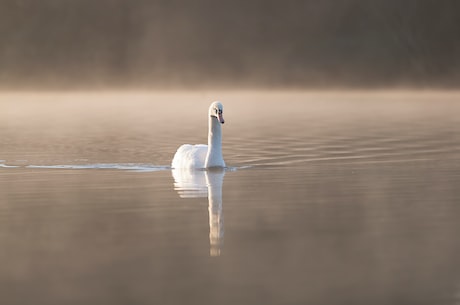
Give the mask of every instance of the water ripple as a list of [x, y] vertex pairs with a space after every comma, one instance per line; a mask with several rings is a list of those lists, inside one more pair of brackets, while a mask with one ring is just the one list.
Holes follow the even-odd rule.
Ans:
[[[419, 161], [453, 159], [458, 159], [460, 148], [460, 138], [450, 129], [443, 128], [433, 129], [428, 122], [425, 127], [420, 125], [418, 129], [407, 132], [399, 132], [386, 126], [376, 126], [345, 136], [338, 130], [326, 130], [323, 136], [299, 129], [296, 134], [269, 138], [262, 136], [243, 140], [238, 144], [234, 144], [233, 151], [230, 144], [230, 152], [234, 153], [234, 158], [242, 161], [236, 161], [244, 165], [271, 166], [284, 166], [295, 165], [310, 162], [364, 162], [369, 163]], [[404, 131], [403, 124], [400, 129]]]
[[168, 166], [160, 166], [148, 164], [141, 164], [129, 163], [125, 164], [111, 163], [98, 163], [96, 164], [72, 164], [68, 165], [62, 164], [64, 165], [26, 165], [25, 168], [51, 169], [107, 169], [118, 170], [135, 171], [148, 172], [168, 170], [171, 168]]

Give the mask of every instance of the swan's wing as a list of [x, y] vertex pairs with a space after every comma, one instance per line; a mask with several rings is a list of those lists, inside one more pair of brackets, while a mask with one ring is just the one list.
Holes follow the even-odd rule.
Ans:
[[178, 169], [179, 168], [197, 169], [204, 168], [205, 161], [207, 153], [208, 147], [207, 145], [201, 144], [195, 145], [185, 144], [180, 146], [177, 151], [172, 161], [172, 168]]

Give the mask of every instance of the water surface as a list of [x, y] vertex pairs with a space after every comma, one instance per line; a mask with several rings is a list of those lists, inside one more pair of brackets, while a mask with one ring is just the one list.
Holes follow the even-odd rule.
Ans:
[[[169, 93], [130, 92], [77, 93], [2, 93], [0, 100], [0, 296], [8, 304], [460, 304], [460, 222], [460, 114], [459, 94], [454, 92], [254, 92], [191, 92]], [[202, 143], [206, 141], [207, 107], [215, 98], [224, 102], [224, 157], [230, 169], [219, 172], [172, 172], [169, 165], [175, 151], [182, 143]]]

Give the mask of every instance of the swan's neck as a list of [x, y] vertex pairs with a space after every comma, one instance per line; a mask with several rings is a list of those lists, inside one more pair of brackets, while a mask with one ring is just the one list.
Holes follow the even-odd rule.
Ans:
[[222, 128], [221, 124], [216, 117], [210, 115], [209, 121], [208, 144], [208, 150], [205, 163], [205, 168], [214, 167], [225, 167], [225, 164], [223, 160], [222, 153]]

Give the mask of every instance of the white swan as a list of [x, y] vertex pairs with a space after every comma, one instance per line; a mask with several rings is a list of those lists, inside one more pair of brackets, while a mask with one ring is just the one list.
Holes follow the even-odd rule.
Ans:
[[222, 154], [222, 124], [224, 123], [223, 112], [223, 106], [220, 102], [216, 101], [209, 106], [209, 120], [208, 145], [201, 144], [195, 145], [185, 144], [179, 147], [174, 156], [171, 167], [175, 169], [193, 169], [214, 168], [218, 167], [222, 168], [226, 166]]

